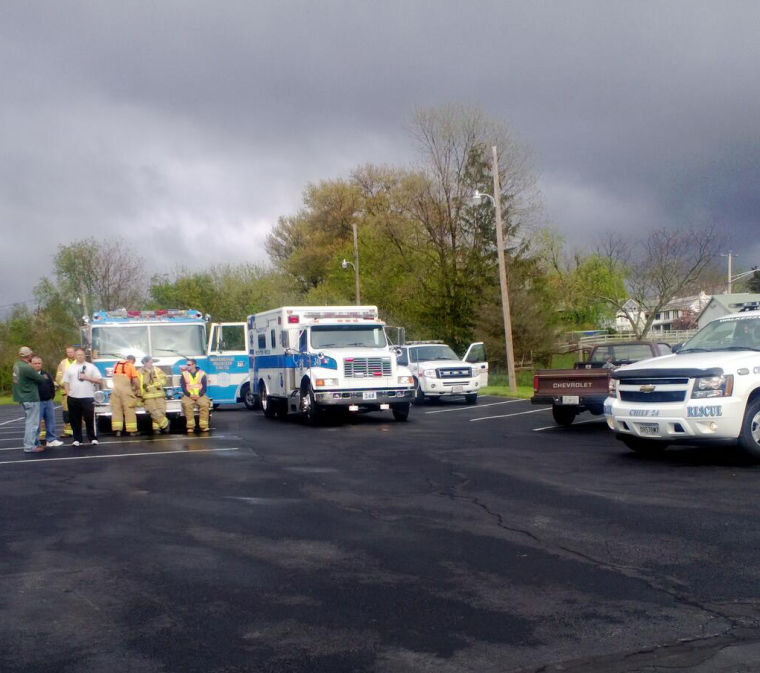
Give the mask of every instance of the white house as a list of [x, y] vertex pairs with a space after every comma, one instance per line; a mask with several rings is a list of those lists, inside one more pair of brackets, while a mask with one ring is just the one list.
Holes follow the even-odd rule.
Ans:
[[[650, 331], [652, 333], [661, 333], [671, 331], [682, 327], [676, 323], [680, 319], [687, 320], [690, 316], [696, 320], [710, 300], [710, 296], [703, 292], [698, 295], [671, 299], [655, 316]], [[643, 326], [649, 314], [634, 299], [630, 299], [626, 302], [625, 307], [637, 321], [639, 326]], [[615, 325], [616, 331], [621, 332], [632, 331], [631, 322], [621, 310], [616, 316]]]

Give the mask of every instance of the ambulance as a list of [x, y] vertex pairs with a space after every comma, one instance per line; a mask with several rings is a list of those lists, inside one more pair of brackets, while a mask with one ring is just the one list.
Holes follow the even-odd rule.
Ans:
[[414, 380], [408, 368], [397, 363], [398, 349], [390, 344], [385, 332], [385, 323], [379, 319], [376, 306], [294, 306], [274, 309], [248, 316], [249, 353], [251, 364], [249, 386], [255, 393], [265, 416], [269, 418], [282, 418], [289, 414], [304, 414], [311, 423], [317, 423], [329, 411], [357, 412], [389, 410], [397, 421], [406, 421], [414, 395]]

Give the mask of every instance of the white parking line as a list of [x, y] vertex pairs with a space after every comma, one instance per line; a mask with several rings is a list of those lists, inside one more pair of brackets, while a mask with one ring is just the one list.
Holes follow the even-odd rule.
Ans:
[[[205, 439], [209, 439], [209, 436], [202, 436], [173, 435], [162, 437], [150, 437], [146, 436], [141, 439], [140, 438], [120, 440], [118, 439], [105, 441], [100, 438], [97, 446], [119, 445], [130, 444], [139, 444], [145, 442], [155, 443], [180, 440], [185, 441], [193, 441]], [[85, 443], [80, 447], [73, 447], [70, 442], [58, 447], [53, 447], [58, 449], [65, 448], [92, 448], [92, 445]], [[5, 451], [21, 450], [23, 447], [18, 445], [13, 447], [0, 448], [0, 452]], [[214, 435], [213, 439], [228, 439], [227, 435]], [[9, 441], [7, 440], [0, 440], [1, 441]]]
[[[551, 426], [546, 426], [538, 428], [535, 428], [531, 431], [536, 432], [554, 429], [569, 427], [570, 426], [553, 425]], [[602, 420], [596, 418], [583, 421], [573, 422], [572, 426], [573, 425], [578, 425], [588, 423], [601, 423], [605, 422], [603, 418]]]
[[24, 417], [19, 417], [0, 423], [0, 426], [2, 426], [15, 422], [24, 420]]
[[476, 418], [468, 419], [472, 422], [494, 419], [511, 417], [514, 416], [538, 413], [550, 410], [547, 408], [543, 408], [534, 410], [502, 415], [491, 416]]
[[425, 414], [432, 414], [445, 413], [454, 411], [473, 410], [492, 406], [528, 401], [524, 399], [512, 399], [508, 400], [491, 403], [465, 406], [431, 411], [426, 411]]
[[229, 447], [231, 448], [203, 449], [181, 449], [166, 451], [153, 451], [119, 454], [112, 454], [90, 455], [52, 458], [41, 458], [30, 460], [21, 459], [9, 461], [0, 461], [0, 465], [18, 464], [33, 465], [31, 464], [40, 465], [55, 461], [87, 460], [109, 458], [115, 458], [177, 454], [181, 453], [192, 454], [218, 452], [226, 452], [239, 451], [238, 447]]

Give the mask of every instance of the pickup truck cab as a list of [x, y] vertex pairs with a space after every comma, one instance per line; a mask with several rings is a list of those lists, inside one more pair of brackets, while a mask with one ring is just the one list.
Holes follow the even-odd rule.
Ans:
[[713, 320], [672, 355], [623, 367], [612, 373], [611, 395], [605, 403], [606, 421], [616, 436], [632, 450], [642, 452], [659, 452], [671, 443], [694, 444], [704, 442], [737, 444], [755, 459], [760, 458], [760, 311], [754, 305], [752, 310], [746, 310]]
[[576, 362], [573, 369], [555, 370], [538, 370], [534, 376], [534, 395], [530, 402], [535, 405], [552, 405], [553, 418], [558, 425], [569, 426], [578, 414], [587, 410], [593, 415], [602, 415], [604, 411], [604, 403], [609, 393], [609, 379], [611, 371], [622, 365], [671, 353], [671, 348], [668, 344], [645, 341], [632, 341], [628, 342], [598, 344], [594, 347], [587, 361]]
[[398, 363], [408, 367], [414, 378], [416, 391], [414, 404], [421, 404], [427, 399], [437, 399], [450, 396], [463, 396], [468, 404], [476, 404], [479, 390], [488, 384], [488, 366], [484, 344], [479, 341], [470, 345], [464, 357], [460, 360], [449, 346], [441, 342], [408, 342], [399, 347]]

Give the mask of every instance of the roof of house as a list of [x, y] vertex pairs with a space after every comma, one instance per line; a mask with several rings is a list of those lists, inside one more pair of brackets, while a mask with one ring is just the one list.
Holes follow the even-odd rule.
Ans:
[[760, 294], [756, 293], [734, 293], [732, 294], [717, 294], [712, 296], [710, 300], [705, 306], [700, 314], [700, 316], [714, 303], [721, 307], [728, 313], [733, 313], [739, 311], [746, 302], [756, 302], [760, 301]]

